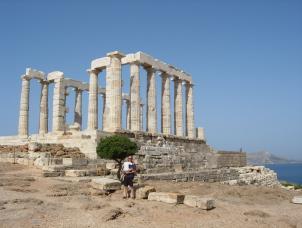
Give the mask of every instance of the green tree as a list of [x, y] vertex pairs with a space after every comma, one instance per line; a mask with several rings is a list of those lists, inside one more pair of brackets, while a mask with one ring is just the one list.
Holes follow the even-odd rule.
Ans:
[[120, 180], [120, 172], [122, 167], [122, 163], [125, 158], [131, 155], [133, 155], [137, 152], [138, 148], [136, 143], [131, 141], [128, 137], [116, 135], [113, 135], [100, 140], [97, 147], [96, 151], [99, 157], [106, 159], [111, 159], [117, 162], [118, 164], [118, 171], [117, 175]]

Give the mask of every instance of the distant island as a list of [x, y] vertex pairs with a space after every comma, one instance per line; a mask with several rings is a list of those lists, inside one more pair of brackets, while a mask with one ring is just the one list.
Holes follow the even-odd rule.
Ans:
[[281, 164], [298, 163], [302, 163], [302, 161], [291, 160], [286, 158], [279, 157], [269, 152], [265, 151], [258, 151], [260, 152], [251, 153], [247, 153], [247, 163], [252, 165], [256, 165], [273, 164]]

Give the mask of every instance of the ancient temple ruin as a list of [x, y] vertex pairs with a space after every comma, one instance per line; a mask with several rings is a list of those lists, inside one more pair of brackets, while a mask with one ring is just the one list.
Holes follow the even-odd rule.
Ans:
[[[108, 53], [105, 57], [93, 60], [90, 67], [87, 71], [89, 75], [89, 83], [75, 80], [65, 77], [64, 72], [56, 71], [47, 74], [41, 71], [28, 68], [21, 78], [22, 84], [20, 106], [18, 136], [0, 137], [0, 145], [20, 145], [32, 142], [42, 143], [60, 143], [67, 147], [72, 146], [78, 147], [87, 158], [95, 159], [97, 155], [95, 151], [97, 143], [102, 137], [112, 134], [122, 134], [128, 136], [140, 144], [139, 158], [146, 168], [156, 172], [177, 169], [174, 167], [180, 167], [186, 169], [210, 167], [219, 167], [218, 160], [236, 161], [240, 167], [244, 159], [236, 154], [230, 159], [218, 154], [206, 144], [203, 129], [195, 127], [194, 119], [193, 88], [192, 77], [187, 73], [171, 65], [154, 58], [142, 52], [125, 55], [118, 51]], [[41, 83], [40, 112], [39, 117], [39, 129], [37, 133], [29, 135], [29, 117], [30, 113], [29, 106], [30, 82], [35, 79]], [[66, 126], [66, 99], [67, 91], [70, 87], [74, 88], [75, 95], [74, 112], [74, 123]], [[130, 64], [130, 83], [129, 94], [123, 93], [122, 65]], [[146, 104], [142, 102], [140, 92], [141, 70], [146, 70], [147, 79]], [[88, 110], [82, 110], [82, 96], [84, 92], [88, 92]], [[124, 101], [126, 105], [126, 129], [122, 128], [122, 105]], [[106, 87], [99, 86], [99, 76], [102, 71], [106, 71]], [[83, 130], [82, 123], [83, 111], [88, 111], [87, 128]], [[49, 86], [52, 82], [54, 84], [52, 104], [49, 104]], [[48, 108], [52, 105], [52, 128], [49, 132], [49, 116]], [[160, 121], [158, 121], [158, 111], [157, 96], [161, 96]], [[159, 73], [161, 80], [161, 92], [156, 86], [156, 78]], [[103, 99], [103, 110], [99, 110], [98, 102], [99, 98]], [[98, 129], [98, 122], [102, 115], [102, 129]], [[174, 97], [171, 97], [171, 86], [174, 86]], [[173, 114], [171, 110], [171, 102], [174, 103]], [[174, 115], [174, 122], [173, 128], [171, 115]], [[146, 112], [142, 111], [145, 104]], [[143, 130], [143, 124], [147, 127]], [[230, 166], [235, 165], [231, 162]]]

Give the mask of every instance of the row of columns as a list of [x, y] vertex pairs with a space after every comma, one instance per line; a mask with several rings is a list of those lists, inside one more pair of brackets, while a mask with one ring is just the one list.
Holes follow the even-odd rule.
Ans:
[[[66, 108], [66, 103], [67, 89], [64, 84], [64, 78], [54, 79], [53, 107], [53, 131], [64, 131], [65, 126]], [[21, 136], [28, 136], [29, 103], [30, 83], [31, 78], [26, 76], [22, 76], [22, 83], [20, 105], [19, 121], [18, 134]], [[48, 98], [49, 82], [45, 80], [40, 80], [41, 87], [40, 104], [39, 127], [39, 134], [44, 134], [48, 133]], [[75, 94], [74, 123], [77, 123], [81, 128], [82, 122], [82, 90], [75, 87]]]
[[[103, 131], [112, 132], [122, 128], [122, 87], [121, 62], [122, 54], [114, 52], [108, 55], [110, 62], [106, 69], [106, 91], [103, 95]], [[185, 115], [186, 117], [186, 132], [184, 132], [183, 122], [182, 81], [174, 76], [174, 134], [178, 136], [185, 135], [192, 138], [196, 136], [195, 135], [193, 97], [193, 84], [186, 83], [185, 103], [186, 111]], [[130, 101], [126, 100], [126, 129], [133, 131], [139, 131], [143, 130], [143, 106], [140, 99], [140, 62], [132, 62], [130, 65]], [[146, 131], [152, 133], [157, 133], [156, 76], [156, 69], [151, 66], [144, 66], [147, 74]], [[66, 102], [66, 90], [63, 77], [54, 78], [53, 109], [53, 131], [65, 131]], [[98, 76], [102, 69], [93, 69], [88, 71], [90, 77], [89, 82], [89, 94], [88, 119], [87, 130], [98, 130], [98, 92], [99, 87], [98, 82]], [[162, 82], [161, 132], [164, 134], [171, 134], [171, 112], [170, 101], [171, 97], [170, 90], [170, 77], [166, 72], [161, 72]], [[28, 122], [29, 102], [30, 78], [26, 76], [22, 76], [22, 85], [19, 120], [19, 135], [28, 135]], [[39, 123], [39, 134], [44, 134], [48, 132], [48, 81], [41, 80], [40, 116]], [[82, 90], [75, 88], [75, 109], [74, 122], [82, 126]]]
[[[111, 132], [122, 128], [122, 88], [121, 65], [121, 59], [123, 55], [119, 53], [112, 53], [107, 56], [110, 57], [110, 63], [106, 69], [106, 101], [104, 102], [103, 121], [103, 130]], [[182, 81], [176, 77], [174, 79], [174, 123], [175, 135], [181, 136], [185, 135], [192, 138], [195, 138], [194, 112], [193, 107], [193, 85], [186, 82], [186, 101], [185, 105], [186, 109], [186, 132], [183, 132], [183, 122]], [[126, 129], [133, 131], [139, 131], [143, 129], [142, 106], [140, 100], [140, 62], [132, 62], [130, 65], [130, 101], [126, 101]], [[157, 133], [156, 84], [156, 70], [151, 66], [144, 67], [147, 72], [147, 101], [146, 130], [151, 133]], [[161, 132], [164, 134], [171, 134], [171, 108], [170, 101], [171, 97], [170, 90], [170, 76], [166, 73], [162, 71], [162, 95]], [[88, 130], [96, 130], [98, 127], [97, 91], [98, 85], [98, 70], [89, 70], [90, 80], [89, 108], [88, 117]]]

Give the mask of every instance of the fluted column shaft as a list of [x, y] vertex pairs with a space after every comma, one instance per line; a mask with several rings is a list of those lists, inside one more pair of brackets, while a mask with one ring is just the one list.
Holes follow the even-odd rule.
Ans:
[[95, 69], [88, 71], [90, 77], [89, 82], [89, 93], [88, 120], [87, 129], [90, 130], [94, 130], [98, 129], [98, 75], [99, 71]]
[[190, 138], [195, 138], [195, 133], [194, 114], [193, 97], [193, 85], [189, 83], [187, 83], [186, 86], [186, 128], [187, 133], [186, 135]]
[[182, 81], [176, 78], [174, 80], [174, 131], [175, 135], [179, 136], [183, 136], [183, 116], [182, 97]]
[[41, 85], [41, 91], [40, 106], [40, 110], [39, 127], [39, 134], [44, 134], [48, 132], [48, 82], [44, 81], [40, 81]]
[[130, 110], [131, 110], [130, 117], [130, 129], [133, 131], [139, 131], [141, 123], [140, 122], [140, 109], [141, 111], [140, 104], [140, 70], [139, 63], [135, 62], [131, 63], [130, 64], [130, 103], [131, 101]]
[[106, 95], [104, 94], [102, 94], [103, 103], [102, 118], [102, 128], [104, 131], [104, 128], [106, 120], [105, 110], [106, 106]]
[[65, 125], [65, 113], [66, 109], [65, 104], [65, 92], [64, 79], [62, 78], [58, 78], [54, 80], [54, 84], [53, 101], [53, 131], [64, 131]]
[[77, 88], [75, 90], [75, 98], [74, 115], [74, 123], [80, 124], [79, 125], [81, 130], [82, 124], [82, 90], [81, 90]]
[[140, 131], [143, 131], [143, 104], [140, 104]]
[[21, 136], [27, 136], [28, 134], [28, 126], [29, 108], [29, 100], [30, 84], [30, 80], [25, 77], [27, 76], [23, 76], [22, 79], [22, 85], [20, 103], [19, 121], [18, 134]]
[[145, 68], [147, 72], [147, 105], [146, 110], [147, 108], [146, 121], [146, 131], [153, 133], [156, 133], [157, 131], [157, 117], [156, 98], [156, 76], [155, 69], [151, 67], [147, 67], [149, 68]]
[[130, 130], [130, 111], [131, 113], [130, 105], [130, 101], [126, 100], [126, 129], [129, 130]]
[[110, 64], [107, 66], [106, 71], [107, 75], [106, 76], [106, 100], [105, 115], [106, 123], [105, 121], [104, 131], [113, 132], [117, 130], [122, 128], [122, 88], [121, 65], [121, 59], [123, 55], [117, 52], [107, 54], [107, 56], [110, 57]]
[[165, 73], [162, 73], [162, 114], [161, 116], [162, 120], [161, 129], [163, 134], [171, 134], [171, 120], [170, 93], [170, 80], [169, 76]]

